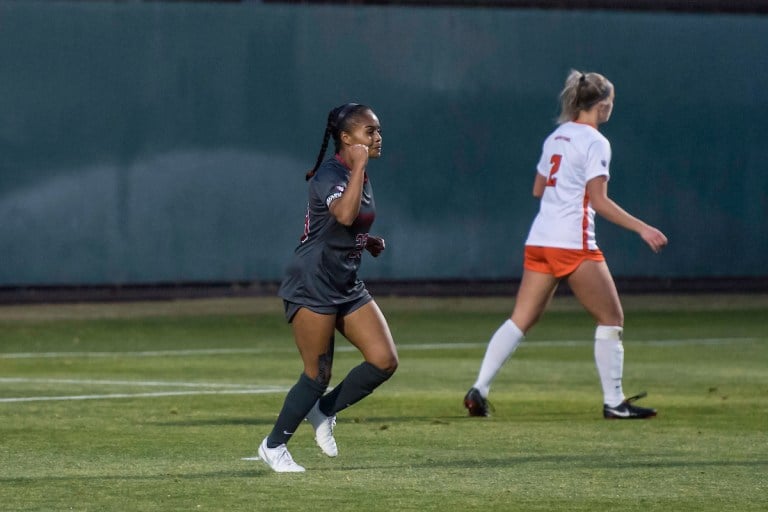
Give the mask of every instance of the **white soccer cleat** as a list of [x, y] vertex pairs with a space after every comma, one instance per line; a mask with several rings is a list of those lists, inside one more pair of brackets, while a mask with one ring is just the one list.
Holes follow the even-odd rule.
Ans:
[[281, 444], [275, 448], [267, 448], [267, 437], [262, 442], [258, 449], [258, 453], [260, 457], [270, 468], [276, 472], [305, 472], [305, 468], [294, 462], [285, 444]]
[[333, 433], [334, 428], [336, 424], [336, 416], [325, 416], [319, 409], [319, 401], [317, 401], [306, 417], [306, 420], [310, 422], [315, 432], [315, 438], [316, 442], [323, 452], [325, 454], [330, 457], [336, 457], [338, 454], [338, 448]]

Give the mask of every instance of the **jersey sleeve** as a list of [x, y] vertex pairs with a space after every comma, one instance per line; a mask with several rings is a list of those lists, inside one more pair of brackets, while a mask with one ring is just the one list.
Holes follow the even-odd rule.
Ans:
[[322, 170], [325, 172], [318, 172], [310, 184], [313, 190], [313, 195], [319, 200], [324, 203], [327, 208], [332, 202], [341, 197], [348, 184], [347, 177], [335, 171], [337, 169], [329, 168]]
[[610, 171], [611, 149], [609, 141], [602, 137], [591, 143], [587, 151], [585, 168], [586, 172], [586, 182], [598, 176], [606, 176], [609, 180], [610, 176]]

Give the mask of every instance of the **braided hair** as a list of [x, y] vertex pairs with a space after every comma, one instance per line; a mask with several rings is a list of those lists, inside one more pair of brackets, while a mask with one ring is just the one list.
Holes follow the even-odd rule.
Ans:
[[613, 84], [601, 74], [592, 72], [586, 73], [572, 69], [565, 82], [565, 86], [560, 94], [561, 112], [557, 120], [558, 124], [572, 121], [578, 117], [579, 112], [589, 110], [595, 105], [608, 98], [613, 90]]
[[351, 120], [355, 118], [359, 113], [371, 109], [368, 106], [355, 103], [347, 103], [334, 108], [329, 112], [322, 143], [321, 148], [316, 160], [314, 167], [306, 173], [305, 179], [308, 181], [313, 177], [323, 161], [328, 145], [329, 139], [333, 138], [336, 154], [341, 150], [341, 141], [340, 136], [342, 131], [348, 131]]

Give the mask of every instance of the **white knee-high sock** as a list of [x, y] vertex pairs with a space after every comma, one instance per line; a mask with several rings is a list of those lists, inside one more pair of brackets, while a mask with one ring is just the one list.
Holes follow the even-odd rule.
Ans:
[[625, 398], [623, 393], [622, 384], [624, 352], [622, 341], [623, 328], [619, 326], [601, 326], [596, 327], [594, 351], [595, 360], [603, 391], [605, 404], [612, 407], [619, 405]]
[[507, 359], [510, 357], [520, 343], [525, 338], [523, 333], [509, 318], [500, 326], [491, 338], [479, 371], [478, 377], [473, 387], [477, 389], [483, 397], [487, 397], [489, 392], [491, 382]]

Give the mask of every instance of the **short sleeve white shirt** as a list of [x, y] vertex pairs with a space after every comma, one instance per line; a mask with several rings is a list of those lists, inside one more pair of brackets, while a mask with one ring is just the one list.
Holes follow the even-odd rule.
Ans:
[[565, 122], [549, 135], [543, 144], [541, 157], [537, 166], [537, 172], [547, 178], [547, 185], [541, 198], [539, 211], [533, 222], [525, 245], [591, 250], [598, 249], [595, 237], [594, 211], [585, 187], [588, 181], [599, 176], [610, 177], [609, 171], [611, 155], [610, 143], [598, 130], [587, 124], [572, 122]]

